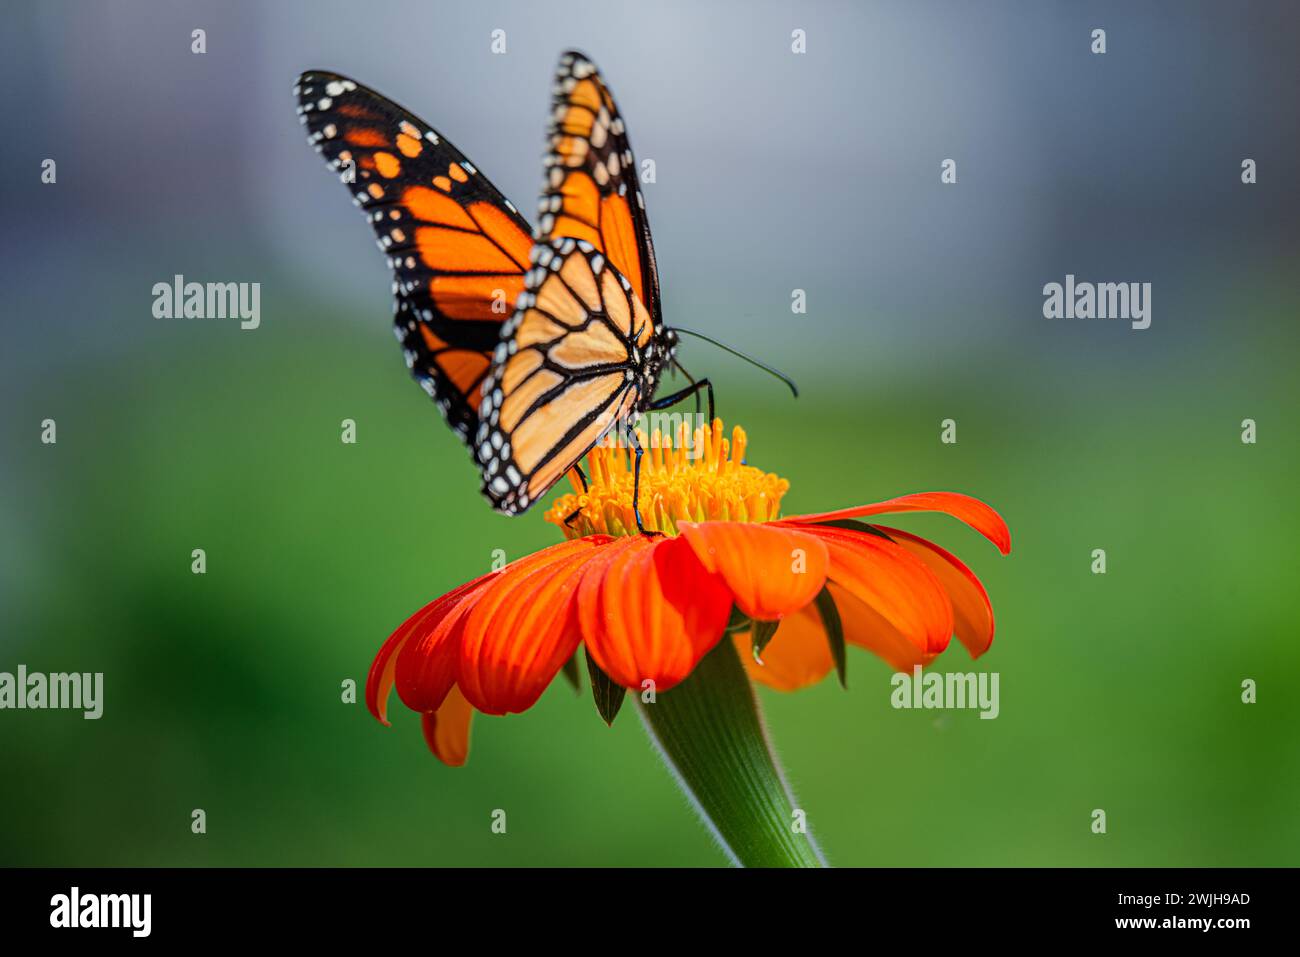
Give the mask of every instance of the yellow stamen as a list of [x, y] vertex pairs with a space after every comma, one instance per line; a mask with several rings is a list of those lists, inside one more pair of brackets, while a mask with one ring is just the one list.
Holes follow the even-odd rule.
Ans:
[[[639, 506], [645, 530], [676, 535], [678, 521], [721, 520], [763, 522], [779, 518], [781, 499], [790, 486], [787, 480], [743, 463], [748, 441], [743, 428], [735, 426], [728, 442], [721, 419], [715, 419], [710, 430], [702, 425], [691, 433], [686, 422], [681, 423], [674, 438], [664, 435], [657, 429], [649, 436], [638, 430], [638, 439], [645, 451], [641, 464]], [[628, 535], [636, 533], [636, 521], [632, 506], [634, 478], [634, 450], [617, 447], [611, 437], [588, 454], [588, 490], [584, 493], [575, 472], [570, 475], [575, 492], [561, 496], [545, 514], [545, 519], [560, 527], [569, 539], [593, 534]], [[577, 510], [571, 526], [564, 521]]]

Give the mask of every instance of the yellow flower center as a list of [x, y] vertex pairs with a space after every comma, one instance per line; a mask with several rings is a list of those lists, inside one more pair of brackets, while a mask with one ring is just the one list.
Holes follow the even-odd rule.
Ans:
[[[779, 517], [781, 499], [790, 486], [787, 480], [743, 463], [748, 439], [742, 427], [734, 427], [730, 441], [724, 437], [723, 421], [715, 419], [710, 430], [701, 425], [691, 433], [686, 422], [680, 423], [673, 443], [657, 429], [648, 437], [638, 429], [637, 438], [644, 450], [640, 472], [639, 508], [645, 530], [676, 535], [678, 521], [723, 520], [753, 522], [767, 522]], [[560, 527], [569, 539], [595, 534], [628, 535], [638, 532], [633, 507], [635, 450], [617, 447], [612, 435], [588, 453], [587, 491], [574, 471], [569, 474], [575, 492], [561, 496], [545, 514], [545, 519]]]

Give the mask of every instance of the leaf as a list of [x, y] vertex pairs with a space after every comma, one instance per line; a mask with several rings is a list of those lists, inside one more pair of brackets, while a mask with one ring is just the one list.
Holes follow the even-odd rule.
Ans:
[[890, 536], [877, 527], [855, 519], [838, 519], [815, 523], [819, 525], [834, 527], [871, 534], [893, 542]]
[[759, 665], [763, 664], [761, 654], [775, 634], [780, 625], [780, 621], [767, 621], [753, 620], [752, 625], [752, 651], [754, 659]]
[[588, 672], [591, 682], [596, 709], [607, 725], [611, 726], [624, 701], [625, 689], [614, 682], [594, 661], [588, 650], [585, 654]]
[[571, 686], [576, 694], [581, 695], [581, 689], [577, 655], [575, 651], [575, 655], [565, 662], [562, 669], [562, 673], [567, 681]]
[[825, 629], [839, 680], [843, 688], [847, 688], [846, 678], [847, 662], [846, 649], [842, 623], [836, 604], [827, 587], [825, 585], [814, 600]]

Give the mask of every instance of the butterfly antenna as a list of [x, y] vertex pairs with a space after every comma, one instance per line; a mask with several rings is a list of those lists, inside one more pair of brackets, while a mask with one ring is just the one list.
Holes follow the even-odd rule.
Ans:
[[683, 333], [706, 341], [774, 376], [786, 384], [796, 399], [799, 394], [797, 386], [791, 378], [773, 367], [721, 342], [706, 335], [674, 325], [673, 331], [677, 333]]

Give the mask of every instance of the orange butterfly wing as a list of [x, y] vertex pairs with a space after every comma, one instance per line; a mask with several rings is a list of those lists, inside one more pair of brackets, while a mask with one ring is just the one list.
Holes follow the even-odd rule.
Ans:
[[561, 57], [555, 82], [543, 187], [531, 270], [517, 312], [505, 329], [486, 383], [474, 451], [483, 474], [484, 491], [496, 509], [512, 514], [523, 512], [579, 461], [617, 423], [640, 411], [654, 395], [662, 365], [672, 359], [671, 345], [662, 335], [658, 278], [651, 236], [626, 128], [611, 93], [591, 60], [572, 50]]
[[568, 51], [561, 57], [555, 78], [543, 190], [536, 234], [539, 241], [565, 237], [588, 241], [631, 283], [631, 288], [651, 314], [656, 332], [662, 325], [657, 267], [635, 160], [624, 123], [610, 91], [594, 64], [580, 52]]
[[373, 226], [379, 245], [394, 272], [395, 331], [413, 376], [437, 403], [455, 431], [468, 442], [477, 430], [481, 385], [490, 368], [492, 352], [523, 288], [532, 242], [529, 226], [516, 209], [454, 146], [422, 120], [381, 95], [339, 74], [314, 71], [302, 74], [295, 89], [300, 117], [314, 146], [339, 173]]
[[486, 383], [474, 451], [483, 475], [483, 491], [496, 509], [513, 515], [526, 510], [585, 455], [616, 423], [638, 410], [644, 398], [652, 395], [665, 354], [654, 335], [650, 314], [626, 280], [590, 242], [565, 239], [538, 244], [533, 253], [537, 264], [527, 275], [527, 287], [515, 315], [505, 327]]

